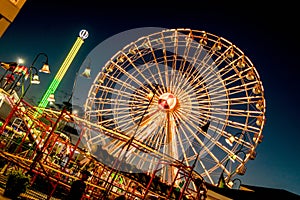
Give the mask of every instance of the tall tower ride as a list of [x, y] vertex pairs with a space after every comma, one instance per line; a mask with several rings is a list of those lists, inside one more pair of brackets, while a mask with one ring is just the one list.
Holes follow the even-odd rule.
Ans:
[[59, 84], [64, 76], [70, 65], [80, 48], [84, 42], [84, 40], [89, 36], [88, 31], [84, 30], [79, 31], [79, 35], [73, 46], [69, 52], [67, 56], [56, 75], [51, 83], [49, 87], [46, 91], [41, 100], [38, 106], [40, 108], [44, 108], [46, 107], [48, 103], [48, 99], [50, 95], [50, 94], [54, 94]]

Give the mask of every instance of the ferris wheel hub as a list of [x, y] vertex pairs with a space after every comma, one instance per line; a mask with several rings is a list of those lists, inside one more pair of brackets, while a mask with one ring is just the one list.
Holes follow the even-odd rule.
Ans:
[[164, 93], [159, 97], [158, 104], [159, 108], [164, 111], [169, 111], [174, 109], [177, 103], [177, 100], [175, 96], [171, 93]]

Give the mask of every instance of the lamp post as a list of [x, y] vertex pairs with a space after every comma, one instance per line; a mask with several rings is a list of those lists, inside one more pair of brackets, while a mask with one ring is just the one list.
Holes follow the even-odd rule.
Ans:
[[[29, 76], [30, 80], [29, 84], [25, 90], [24, 89], [24, 82], [25, 80], [23, 79], [22, 89], [22, 93], [21, 98], [23, 98], [27, 92], [31, 84], [39, 84], [38, 72], [37, 68], [34, 67], [34, 65], [39, 57], [42, 56], [44, 56], [46, 60], [45, 61], [42, 67], [39, 71], [40, 72], [46, 73], [49, 74], [50, 72], [48, 62], [48, 55], [42, 52], [40, 53], [38, 53], [34, 59], [29, 69]], [[33, 75], [32, 70], [35, 70], [35, 72]]]
[[[30, 79], [29, 80], [29, 84], [25, 90], [24, 89], [24, 82], [22, 85], [22, 92], [20, 98], [23, 98], [27, 92], [29, 88], [32, 84], [38, 84], [40, 83], [37, 69], [36, 68], [32, 66], [32, 67], [29, 68], [29, 75]], [[35, 70], [35, 72], [33, 76], [32, 70]]]
[[240, 179], [238, 178], [237, 178], [233, 179], [233, 180], [228, 182], [229, 187], [232, 188], [234, 188], [232, 187], [237, 184], [234, 183], [237, 181], [240, 183], [236, 186], [236, 189], [240, 189], [241, 183], [242, 183]]
[[[230, 184], [228, 184], [230, 181], [230, 177], [231, 177], [233, 173], [230, 173], [228, 177], [228, 179], [226, 182], [224, 175], [225, 170], [229, 162], [230, 161], [235, 162], [236, 159], [238, 154], [243, 153], [244, 156], [243, 161], [244, 161], [247, 155], [245, 152], [240, 149], [232, 155], [228, 156], [228, 158], [225, 164], [221, 174], [219, 178], [217, 186], [221, 188], [229, 188]], [[244, 174], [246, 170], [245, 163], [243, 162], [241, 162], [240, 165], [238, 165], [235, 171], [236, 173], [240, 175], [244, 175]]]
[[[47, 54], [43, 53], [38, 53], [34, 59], [29, 69], [27, 67], [19, 65], [16, 66], [14, 70], [14, 73], [21, 74], [21, 75], [18, 80], [22, 78], [22, 83], [21, 88], [22, 86], [21, 96], [25, 96], [26, 91], [25, 93], [24, 89], [25, 81], [29, 74], [30, 80], [30, 86], [32, 82], [33, 84], [38, 84], [40, 83], [33, 83], [33, 79], [33, 78], [38, 77], [37, 73], [38, 73], [37, 69], [34, 66], [35, 62], [37, 61], [40, 56], [44, 56], [46, 59], [44, 63], [42, 68], [38, 71], [41, 72], [46, 73], [50, 73], [49, 68], [48, 62], [48, 58]], [[9, 88], [11, 89], [10, 94], [12, 94], [12, 93], [17, 85], [18, 85], [18, 81], [14, 81], [16, 82]], [[32, 72], [33, 68], [35, 71], [35, 75], [36, 76], [32, 77]], [[28, 91], [28, 88], [27, 89]]]
[[[46, 73], [50, 73], [48, 62], [48, 58], [47, 54], [43, 53], [38, 53], [34, 59], [31, 65], [28, 70], [25, 66], [16, 66], [14, 70], [14, 73], [22, 74], [23, 75], [19, 77], [21, 78], [22, 76], [22, 89], [20, 97], [20, 99], [25, 96], [25, 95], [31, 84], [39, 84], [38, 75], [38, 71], [34, 66], [34, 65], [40, 56], [44, 56], [46, 60], [45, 61], [42, 67], [39, 71], [40, 72]], [[29, 73], [29, 75], [30, 81], [28, 86], [25, 91], [25, 88], [24, 90], [25, 84], [25, 79], [26, 81]], [[16, 80], [14, 84], [11, 88], [11, 92], [14, 90], [17, 85], [17, 81]], [[34, 76], [32, 76], [33, 74], [32, 70], [35, 70]]]
[[[22, 91], [19, 98], [15, 103], [16, 103], [12, 108], [4, 123], [3, 124], [0, 129], [0, 135], [3, 133], [6, 127], [10, 121], [14, 114], [17, 110], [20, 104], [23, 99], [29, 88], [32, 84], [38, 84], [39, 82], [39, 80], [37, 78], [37, 74], [38, 72], [34, 65], [39, 57], [42, 55], [45, 56], [46, 60], [43, 65], [43, 67], [38, 71], [41, 72], [46, 73], [50, 73], [49, 68], [48, 62], [48, 58], [47, 54], [43, 53], [38, 53], [34, 59], [29, 69], [29, 75], [30, 81], [26, 89], [24, 89], [25, 82], [26, 78], [25, 79], [26, 74], [25, 72], [22, 76]], [[32, 71], [35, 70], [35, 73], [33, 77]], [[11, 89], [13, 90], [13, 89], [15, 86]]]

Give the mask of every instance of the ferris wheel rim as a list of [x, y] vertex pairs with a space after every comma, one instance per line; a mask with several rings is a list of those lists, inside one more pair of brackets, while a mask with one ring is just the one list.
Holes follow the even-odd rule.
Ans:
[[[213, 100], [215, 104], [214, 110], [220, 109], [214, 115], [210, 115], [211, 119], [209, 131], [214, 132], [205, 136], [208, 142], [202, 145], [205, 153], [209, 155], [215, 164], [207, 170], [200, 174], [206, 178], [211, 174], [215, 173], [217, 169], [222, 170], [229, 176], [232, 176], [232, 170], [229, 170], [227, 165], [229, 160], [228, 156], [235, 153], [242, 153], [241, 148], [247, 148], [247, 150], [255, 152], [254, 150], [261, 141], [262, 134], [262, 130], [264, 126], [265, 116], [264, 114], [266, 105], [263, 93], [264, 89], [257, 71], [250, 59], [237, 47], [227, 40], [213, 34], [202, 31], [187, 29], [168, 29], [139, 38], [134, 42], [127, 45], [113, 56], [105, 65], [102, 70], [95, 79], [93, 85], [90, 89], [89, 98], [86, 103], [85, 108], [85, 113], [93, 113], [93, 107], [96, 103], [92, 98], [96, 98], [95, 91], [99, 89], [99, 80], [102, 80], [104, 73], [112, 82], [125, 76], [131, 77], [126, 79], [122, 80], [122, 85], [117, 89], [124, 92], [126, 87], [131, 88], [133, 82], [139, 83], [139, 87], [133, 87], [133, 91], [137, 88], [141, 90], [153, 89], [155, 84], [160, 83], [155, 79], [163, 79], [159, 73], [155, 74], [151, 74], [152, 79], [144, 84], [140, 84], [136, 77], [147, 79], [141, 74], [145, 73], [148, 66], [140, 69], [143, 73], [134, 71], [139, 69], [132, 67], [122, 71], [122, 67], [118, 67], [121, 60], [132, 58], [128, 55], [132, 47], [139, 47], [135, 50], [141, 51], [139, 48], [148, 49], [146, 48], [154, 49], [154, 40], [159, 41], [155, 36], [160, 35], [166, 36], [167, 33], [173, 33], [177, 34], [177, 42], [183, 42], [181, 36], [186, 37], [185, 42], [187, 46], [193, 43], [192, 48], [196, 48], [196, 39], [197, 41], [197, 46], [207, 50], [207, 55], [212, 56], [217, 55], [216, 60], [228, 59], [226, 62], [235, 66], [234, 71], [230, 67], [217, 69], [218, 65], [214, 64], [216, 75], [210, 77], [218, 77], [222, 72], [222, 78], [216, 84], [213, 80], [207, 83], [211, 86], [206, 94], [210, 94], [214, 92], [211, 99], [207, 98], [205, 101]], [[230, 109], [233, 108], [239, 108], [238, 104], [242, 104], [247, 111], [247, 116], [242, 116], [245, 118], [243, 122], [248, 124], [243, 126], [243, 123], [233, 120], [235, 115], [242, 113], [240, 109]], [[253, 159], [251, 154], [243, 152], [243, 156], [237, 156], [235, 159], [240, 163], [244, 164], [249, 160]], [[224, 156], [216, 159], [214, 154], [208, 150], [213, 147], [218, 145], [218, 148], [225, 152]], [[232, 139], [232, 135], [235, 140], [235, 145], [231, 146], [225, 146], [226, 143], [220, 142], [219, 139]], [[137, 107], [131, 106], [131, 115], [137, 116], [141, 117], [141, 110]], [[116, 78], [113, 77], [117, 75], [109, 67], [113, 65], [118, 68], [119, 73], [124, 73]], [[142, 96], [140, 91], [136, 91], [138, 97], [132, 97], [130, 101], [135, 102], [141, 100]], [[229, 125], [239, 127], [234, 130], [239, 130], [239, 132], [233, 132], [227, 131], [235, 128], [225, 130]], [[230, 61], [228, 58], [224, 58], [225, 55], [229, 57], [232, 49], [234, 50], [234, 55], [235, 59]], [[168, 93], [166, 85], [161, 85], [160, 90], [165, 92], [159, 94], [161, 95]], [[247, 91], [242, 98], [234, 97], [243, 90]], [[183, 80], [184, 75], [183, 71], [181, 76], [173, 75], [176, 80]], [[218, 100], [220, 97], [232, 95], [232, 98]], [[114, 94], [117, 100], [121, 103], [121, 95]], [[216, 118], [224, 124], [222, 126], [217, 125]], [[116, 105], [113, 106], [120, 111], [125, 109]], [[220, 53], [213, 53], [221, 50], [217, 48], [227, 48]], [[219, 91], [214, 88], [222, 88], [226, 88], [226, 91]], [[216, 182], [209, 177], [207, 181], [215, 184]], [[208, 120], [201, 122], [203, 127], [208, 123]], [[206, 102], [202, 108], [207, 108], [210, 104]], [[146, 64], [155, 66], [158, 62], [154, 62], [154, 64], [150, 62]], [[201, 132], [200, 128], [195, 126], [194, 130]], [[132, 76], [125, 70], [132, 70]], [[159, 97], [158, 95], [154, 101], [157, 104]], [[224, 74], [234, 73], [232, 71], [236, 72], [227, 77]], [[240, 84], [234, 84], [239, 78]], [[91, 119], [90, 114], [87, 114], [87, 119]], [[103, 104], [107, 102], [101, 97]], [[132, 125], [137, 125], [137, 119]], [[116, 129], [122, 126], [116, 126], [112, 129]], [[152, 112], [165, 112], [161, 110], [155, 111]], [[143, 93], [143, 97], [147, 96], [147, 93]], [[224, 119], [217, 116], [223, 115]], [[168, 59], [175, 55], [169, 55]], [[212, 134], [218, 134], [217, 138]], [[231, 83], [235, 86], [229, 87]], [[199, 138], [197, 142], [202, 143]], [[188, 39], [192, 40], [189, 44]], [[204, 155], [201, 159], [205, 160]], [[182, 55], [181, 62], [184, 59]], [[202, 84], [197, 82], [193, 84]], [[125, 131], [130, 128], [124, 128]], [[199, 165], [203, 164], [201, 160]], [[214, 59], [211, 63], [215, 63]], [[178, 70], [180, 67], [174, 68]], [[201, 87], [209, 87], [207, 85]], [[236, 80], [231, 81], [236, 77]], [[221, 43], [220, 47], [217, 45]], [[254, 95], [252, 93], [259, 93]], [[166, 43], [167, 39], [163, 42]], [[201, 77], [204, 79], [207, 77]], [[181, 94], [187, 94], [183, 92]], [[226, 121], [226, 127], [224, 125]], [[212, 54], [213, 49], [215, 49]], [[219, 101], [224, 103], [219, 103]]]

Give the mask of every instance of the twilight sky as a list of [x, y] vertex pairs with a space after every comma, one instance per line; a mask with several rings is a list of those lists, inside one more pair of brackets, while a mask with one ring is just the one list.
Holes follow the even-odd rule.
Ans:
[[[241, 4], [227, 3], [215, 1], [190, 1], [192, 0], [165, 2], [157, 0], [137, 3], [126, 1], [109, 1], [102, 5], [91, 0], [79, 1], [70, 1], [72, 4], [56, 0], [28, 0], [25, 4], [15, 20], [0, 39], [0, 61], [17, 61], [18, 56], [25, 59], [25, 65], [29, 67], [31, 63], [39, 52], [44, 52], [48, 55], [51, 73], [50, 75], [40, 74], [41, 84], [30, 88], [28, 101], [34, 103], [39, 101], [64, 60], [76, 39], [80, 30], [85, 29], [89, 31], [89, 37], [82, 46], [58, 88], [55, 101], [64, 101], [71, 93], [76, 72], [84, 63], [88, 54], [99, 44], [114, 35], [127, 30], [143, 27], [186, 28], [206, 31], [227, 39], [241, 49], [250, 59], [258, 71], [264, 87], [267, 107], [266, 118], [266, 125], [263, 131], [264, 137], [263, 141], [257, 148], [257, 159], [247, 162], [247, 171], [245, 175], [238, 177], [244, 184], [283, 189], [300, 195], [300, 144], [300, 133], [298, 128], [300, 111], [298, 103], [300, 102], [299, 87], [299, 49], [299, 33], [296, 29], [299, 19], [295, 5], [286, 1], [279, 3], [272, 2], [272, 5], [264, 5], [250, 1], [245, 1]], [[38, 61], [35, 67], [39, 68]]]

